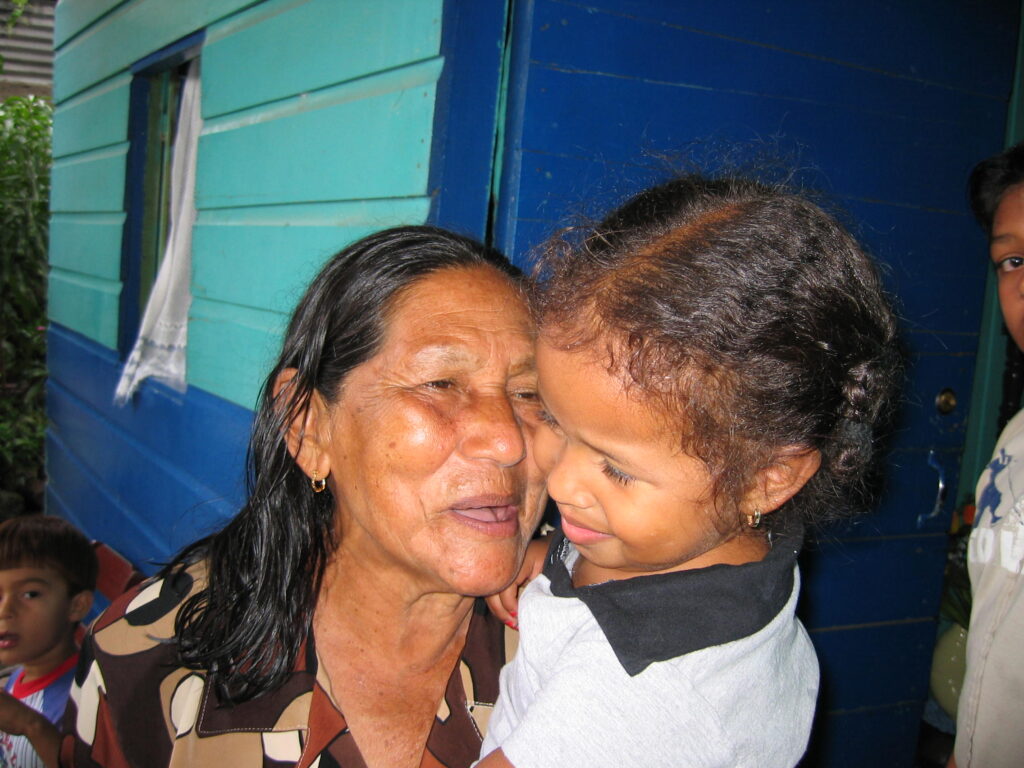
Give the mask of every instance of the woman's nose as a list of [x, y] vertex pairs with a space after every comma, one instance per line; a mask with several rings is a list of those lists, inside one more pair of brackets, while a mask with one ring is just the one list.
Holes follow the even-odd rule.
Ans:
[[519, 463], [526, 456], [526, 444], [521, 425], [515, 415], [513, 407], [507, 395], [499, 394], [477, 396], [470, 407], [464, 427], [465, 431], [461, 443], [461, 451], [467, 458], [492, 460], [503, 466], [512, 466]]

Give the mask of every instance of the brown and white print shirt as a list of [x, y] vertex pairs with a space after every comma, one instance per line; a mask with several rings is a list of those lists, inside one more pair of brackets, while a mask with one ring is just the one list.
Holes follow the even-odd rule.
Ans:
[[[205, 673], [180, 666], [173, 624], [181, 603], [204, 585], [202, 564], [143, 583], [116, 600], [95, 622], [85, 639], [64, 722], [60, 761], [66, 768], [116, 768], [274, 766], [361, 768], [365, 764], [346, 724], [345, 717], [333, 699], [310, 633], [291, 675], [279, 689], [234, 706], [221, 704]], [[477, 759], [485, 727], [498, 693], [498, 674], [506, 656], [505, 628], [479, 601], [472, 616], [465, 649], [448, 682], [423, 755], [421, 768], [465, 768]]]

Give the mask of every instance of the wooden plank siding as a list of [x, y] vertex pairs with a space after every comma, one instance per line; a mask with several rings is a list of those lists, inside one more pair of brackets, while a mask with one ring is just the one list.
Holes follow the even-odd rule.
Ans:
[[[243, 457], [253, 406], [287, 318], [306, 284], [329, 256], [356, 238], [392, 224], [425, 222], [430, 214], [429, 182], [437, 83], [445, 64], [440, 52], [443, 0], [266, 0], [64, 0], [57, 8], [54, 151], [50, 276], [48, 505], [141, 565], [166, 558], [185, 542], [220, 525], [242, 502]], [[119, 371], [118, 345], [131, 67], [135, 62], [199, 30], [205, 30], [201, 61], [204, 124], [197, 170], [197, 219], [193, 243], [187, 389], [183, 395], [149, 381], [129, 405], [116, 409], [111, 402]]]
[[99, 83], [82, 93], [57, 105], [54, 115], [53, 152], [55, 158], [62, 158], [93, 149], [117, 145], [128, 141], [128, 120], [130, 77], [127, 73], [121, 73]]
[[[250, 408], [282, 323], [314, 265], [352, 239], [384, 225], [425, 221], [429, 211], [427, 192], [435, 84], [441, 72], [440, 43], [441, 2], [417, 0], [340, 4], [324, 0], [270, 0], [210, 26], [202, 55], [204, 132], [201, 138], [197, 185], [198, 224], [193, 258], [199, 296], [207, 300], [191, 319], [199, 343], [189, 347], [190, 381]], [[56, 237], [51, 275], [53, 319], [111, 348], [116, 346], [120, 245], [113, 236], [112, 213], [124, 214], [124, 184], [130, 55], [142, 56], [196, 29], [182, 25], [186, 19], [215, 19], [247, 2], [189, 5], [171, 27], [165, 27], [166, 4], [146, 0], [90, 12], [65, 2], [69, 20], [97, 19], [94, 29], [62, 31], [58, 60], [53, 209]], [[277, 271], [293, 279], [263, 283], [274, 295], [249, 290], [240, 304], [281, 314], [255, 325], [231, 307], [238, 260], [224, 259], [224, 243], [233, 238], [231, 209], [242, 209], [237, 225], [263, 232], [283, 225], [288, 234], [270, 240], [242, 235], [256, 264], [283, 259]], [[253, 327], [272, 339], [233, 370], [222, 362], [225, 350], [251, 347]], [[319, 208], [318, 225], [304, 226], [300, 218], [282, 223], [299, 205], [336, 206], [340, 214]], [[97, 47], [118, 48], [118, 57], [99, 62], [90, 57]], [[111, 44], [132, 29], [130, 45]], [[85, 69], [101, 81], [83, 83]], [[221, 232], [214, 238], [202, 233], [212, 226]], [[75, 236], [91, 239], [69, 247]], [[93, 227], [86, 224], [88, 213], [96, 214]], [[283, 214], [274, 210], [277, 205], [292, 206]], [[208, 255], [204, 244], [219, 243]], [[211, 220], [205, 211], [219, 211]]]
[[122, 365], [115, 352], [59, 325], [52, 326], [48, 336], [48, 368], [47, 405], [50, 423], [47, 433], [47, 511], [67, 517], [95, 538], [101, 538], [149, 574], [187, 541], [214, 529], [236, 510], [243, 496], [243, 461], [251, 418], [249, 411], [192, 387], [185, 396], [160, 385], [146, 386], [127, 408], [114, 408], [111, 397]]
[[85, 6], [97, 6], [81, 15], [71, 9], [80, 3], [72, 0], [59, 4], [56, 10], [54, 99], [57, 104], [126, 69], [134, 62], [253, 3], [255, 0], [176, 0], [172, 3], [161, 0], [129, 0], [113, 7], [111, 3], [85, 1]]
[[[269, 2], [210, 28], [203, 58], [204, 116], [197, 180], [198, 218], [193, 250], [194, 294], [188, 356], [189, 382], [251, 408], [263, 374], [275, 352], [286, 317], [317, 266], [346, 243], [374, 229], [399, 223], [423, 223], [429, 214], [428, 181], [435, 84], [440, 75], [440, 3], [402, 0], [381, 4], [340, 4], [324, 0], [311, 0], [305, 4]], [[266, 57], [268, 40], [282, 41], [287, 57]], [[239, 292], [238, 270], [269, 277], [247, 280]], [[342, 45], [349, 39], [379, 40], [369, 45]], [[286, 63], [273, 77], [267, 71], [278, 60]], [[253, 62], [256, 78], [239, 62]], [[406, 19], [391, 30], [387, 19]], [[228, 257], [232, 242], [239, 251]], [[344, 81], [324, 80], [328, 74]]]
[[[0, 33], [0, 100], [11, 96], [32, 94], [49, 100], [51, 93], [53, 57], [54, 0], [37, 0], [22, 7], [16, 23]], [[0, 19], [9, 20], [15, 12], [15, 4], [9, 0], [0, 0]]]

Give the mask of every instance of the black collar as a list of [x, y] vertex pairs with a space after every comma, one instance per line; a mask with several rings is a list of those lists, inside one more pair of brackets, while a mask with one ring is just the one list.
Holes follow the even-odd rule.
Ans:
[[803, 526], [787, 534], [773, 533], [773, 547], [762, 561], [740, 565], [716, 565], [705, 568], [644, 576], [575, 588], [564, 560], [571, 546], [559, 529], [549, 549], [543, 572], [551, 580], [551, 592], [558, 597], [574, 597], [587, 604], [625, 671], [633, 677], [651, 664], [754, 634], [768, 624], [787, 603], [793, 588], [794, 564], [802, 542]]

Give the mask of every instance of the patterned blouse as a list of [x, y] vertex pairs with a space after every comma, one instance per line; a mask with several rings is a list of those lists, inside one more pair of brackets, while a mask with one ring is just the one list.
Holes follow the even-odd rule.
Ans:
[[[290, 677], [277, 690], [234, 706], [221, 705], [212, 686], [207, 686], [205, 673], [180, 667], [174, 635], [174, 620], [181, 602], [202, 586], [203, 566], [194, 566], [171, 577], [144, 582], [116, 600], [96, 621], [84, 641], [65, 719], [60, 761], [66, 767], [149, 768], [164, 766], [229, 768], [233, 766], [364, 767], [364, 761], [333, 698], [310, 633]], [[505, 628], [479, 601], [473, 613], [462, 658], [450, 676], [422, 757], [421, 768], [464, 768], [477, 759], [486, 724], [498, 693], [498, 673], [505, 660]]]

